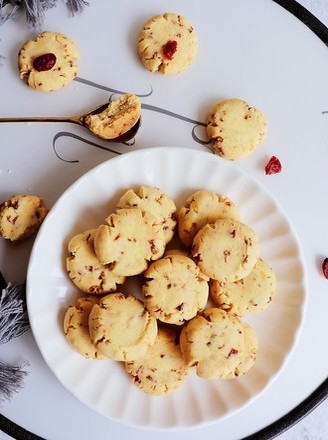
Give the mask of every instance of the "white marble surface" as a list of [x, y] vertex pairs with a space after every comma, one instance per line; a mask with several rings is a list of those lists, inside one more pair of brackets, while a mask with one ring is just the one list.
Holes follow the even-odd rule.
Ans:
[[302, 4], [305, 7], [310, 11], [317, 17], [326, 25], [328, 25], [328, 1], [326, 0], [298, 0], [298, 3]]
[[294, 426], [286, 431], [286, 432], [277, 437], [277, 440], [324, 440], [328, 438], [328, 420], [327, 416], [328, 408], [328, 400], [326, 400], [306, 417]]
[[[279, 440], [323, 440], [328, 439], [328, 420], [327, 416], [328, 410], [328, 399], [327, 399], [306, 417], [298, 423], [276, 438]], [[316, 16], [328, 27], [328, 0], [298, 0], [298, 2], [304, 6]], [[7, 440], [11, 438], [2, 432], [0, 432], [0, 440]], [[182, 434], [181, 439], [185, 438]]]
[[[279, 436], [278, 435], [277, 440], [323, 440], [328, 439], [328, 420], [327, 416], [328, 412], [328, 399], [327, 399], [307, 416], [295, 425]], [[297, 0], [301, 4], [305, 7], [317, 17], [328, 27], [328, 0]]]

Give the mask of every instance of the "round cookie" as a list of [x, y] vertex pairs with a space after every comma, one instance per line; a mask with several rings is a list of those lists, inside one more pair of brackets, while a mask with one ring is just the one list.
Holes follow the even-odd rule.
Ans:
[[186, 363], [191, 366], [196, 366], [196, 372], [198, 376], [207, 379], [233, 379], [247, 373], [254, 364], [257, 354], [258, 342], [256, 334], [253, 328], [248, 324], [241, 321], [236, 317], [229, 314], [222, 310], [216, 308], [212, 308], [204, 311], [202, 315], [194, 318], [186, 324], [182, 330], [180, 337], [180, 345], [182, 353]]
[[191, 255], [196, 260], [198, 265], [202, 272], [210, 278], [220, 281], [236, 281], [246, 277], [252, 271], [259, 256], [259, 250], [258, 237], [254, 231], [245, 224], [233, 219], [219, 219], [214, 223], [205, 225], [196, 235], [193, 242]]
[[251, 273], [246, 277], [238, 281], [225, 283], [214, 280], [211, 281], [210, 288], [210, 294], [216, 306], [228, 312], [241, 317], [248, 311], [255, 313], [263, 311], [271, 304], [276, 292], [276, 278], [273, 270], [263, 259], [258, 259]]
[[107, 359], [95, 346], [92, 342], [89, 333], [89, 328], [88, 321], [90, 312], [94, 304], [98, 301], [96, 297], [82, 297], [77, 299], [77, 305], [68, 307], [65, 313], [63, 326], [66, 338], [70, 345], [79, 353], [86, 358], [99, 359]]
[[102, 138], [107, 139], [113, 139], [122, 135], [131, 129], [141, 117], [141, 106], [140, 99], [135, 94], [126, 94], [109, 103], [107, 108], [100, 113], [90, 114], [84, 118], [84, 122], [93, 133]]
[[95, 253], [94, 246], [94, 237], [97, 229], [93, 228], [85, 231], [75, 236], [69, 241], [68, 248], [70, 255], [66, 259], [66, 267], [69, 277], [78, 288], [84, 292], [94, 294], [101, 294], [110, 292], [116, 290], [118, 284], [124, 283], [125, 277], [115, 274], [108, 265], [102, 265], [99, 261]]
[[213, 142], [212, 144], [215, 152], [225, 159], [234, 160], [241, 159], [247, 156], [253, 152], [259, 144], [263, 142], [266, 136], [267, 128], [267, 123], [262, 113], [258, 109], [249, 106], [247, 102], [239, 99], [229, 99], [220, 102], [213, 107], [208, 114], [207, 123], [207, 132], [209, 137]]
[[173, 237], [176, 224], [175, 216], [176, 208], [175, 203], [163, 192], [158, 188], [146, 186], [141, 186], [137, 192], [131, 189], [124, 193], [117, 204], [116, 209], [133, 208], [139, 208], [144, 212], [148, 212], [156, 218], [158, 223], [162, 226], [164, 231], [165, 241], [167, 244]]
[[107, 217], [106, 221], [109, 225], [100, 225], [96, 232], [94, 240], [95, 253], [102, 264], [110, 264], [114, 273], [124, 276], [130, 276], [142, 273], [147, 268], [149, 260], [155, 260], [159, 258], [163, 255], [165, 248], [165, 241], [163, 229], [152, 215], [137, 209], [121, 209]]
[[205, 308], [209, 294], [209, 287], [207, 282], [201, 275], [199, 269], [192, 259], [182, 255], [175, 254], [167, 256], [152, 263], [144, 274], [146, 281], [142, 289], [146, 308], [153, 316], [163, 322], [172, 324], [181, 325], [186, 321], [194, 317], [197, 313]]
[[36, 36], [36, 40], [27, 40], [19, 51], [18, 62], [20, 77], [26, 81], [29, 86], [35, 89], [46, 92], [60, 89], [68, 84], [77, 76], [79, 69], [77, 63], [79, 56], [79, 51], [74, 41], [67, 36], [60, 33], [44, 32]]
[[0, 204], [0, 236], [13, 242], [17, 242], [29, 237], [37, 231], [43, 221], [49, 210], [45, 206], [43, 199], [41, 197], [33, 195], [16, 195]]
[[177, 332], [172, 328], [160, 328], [154, 344], [148, 350], [144, 357], [134, 361], [126, 362], [126, 370], [131, 376], [132, 381], [141, 389], [147, 393], [153, 395], [161, 395], [169, 393], [180, 387], [186, 378], [189, 372], [189, 367], [185, 364], [177, 339]]
[[114, 293], [106, 296], [99, 301], [99, 304], [95, 304], [90, 312], [89, 321], [89, 330], [91, 339], [97, 348], [108, 358], [119, 361], [128, 361], [137, 359], [144, 356], [149, 347], [155, 342], [157, 331], [157, 323], [155, 318], [151, 317], [149, 313], [144, 307], [143, 303], [133, 296], [126, 296], [121, 293]]
[[205, 190], [200, 190], [190, 195], [178, 212], [178, 230], [179, 238], [186, 247], [190, 247], [197, 232], [208, 223], [212, 223], [221, 218], [232, 218], [238, 220], [240, 219], [239, 210], [229, 198], [219, 195], [214, 192]]
[[186, 69], [191, 63], [196, 56], [198, 45], [198, 37], [196, 32], [188, 19], [180, 15], [173, 13], [164, 13], [166, 14], [153, 16], [143, 27], [140, 33], [137, 45], [139, 57], [146, 69], [152, 72], [158, 71], [163, 74], [176, 74]]

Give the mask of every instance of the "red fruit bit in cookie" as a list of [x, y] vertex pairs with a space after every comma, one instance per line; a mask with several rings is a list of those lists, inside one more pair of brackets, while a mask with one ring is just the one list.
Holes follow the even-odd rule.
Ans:
[[239, 354], [238, 353], [238, 350], [234, 348], [232, 348], [229, 353], [228, 356], [229, 357], [235, 355]]
[[163, 53], [166, 58], [170, 60], [172, 60], [176, 51], [177, 51], [177, 45], [178, 45], [177, 41], [171, 40], [169, 40], [163, 47]]
[[322, 264], [322, 270], [324, 275], [327, 280], [328, 278], [328, 258], [325, 258]]
[[227, 263], [228, 258], [231, 254], [232, 253], [228, 250], [226, 250], [223, 252], [224, 258], [225, 263]]
[[276, 156], [272, 156], [265, 167], [265, 174], [267, 175], [280, 173], [282, 169], [282, 166], [280, 161]]
[[41, 55], [34, 59], [33, 65], [34, 69], [40, 72], [43, 71], [47, 71], [52, 69], [56, 63], [56, 58], [55, 54], [51, 53], [47, 53], [42, 55]]

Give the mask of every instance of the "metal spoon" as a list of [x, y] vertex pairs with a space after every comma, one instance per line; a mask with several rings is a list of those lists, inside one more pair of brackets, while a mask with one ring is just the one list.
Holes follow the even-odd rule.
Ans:
[[68, 117], [22, 117], [4, 118], [0, 118], [0, 123], [21, 122], [61, 122], [68, 123], [66, 122], [77, 124], [85, 128], [94, 135], [100, 138], [109, 142], [119, 143], [128, 141], [135, 137], [140, 127], [141, 123], [141, 116], [138, 120], [129, 130], [122, 134], [114, 138], [105, 139], [92, 131], [85, 121], [86, 117], [90, 115], [98, 114], [105, 110], [108, 107], [109, 103], [106, 103], [95, 109], [85, 114]]

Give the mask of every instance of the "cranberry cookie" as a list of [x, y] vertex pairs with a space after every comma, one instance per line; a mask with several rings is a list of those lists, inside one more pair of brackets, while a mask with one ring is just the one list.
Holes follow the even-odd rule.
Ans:
[[164, 13], [166, 14], [153, 16], [143, 27], [140, 33], [138, 41], [138, 53], [141, 61], [147, 70], [154, 72], [158, 71], [163, 74], [176, 74], [186, 69], [191, 63], [196, 56], [198, 45], [198, 35], [188, 19], [180, 15], [173, 13]]
[[79, 51], [77, 46], [73, 40], [67, 36], [60, 33], [44, 32], [36, 36], [36, 40], [28, 40], [21, 48], [18, 55], [18, 64], [20, 77], [26, 81], [29, 86], [35, 89], [46, 92], [57, 90], [63, 88], [68, 84], [77, 76], [79, 69], [77, 62], [79, 58]]
[[43, 221], [49, 210], [45, 206], [43, 199], [41, 197], [33, 195], [16, 195], [5, 201], [0, 206], [0, 236], [13, 242], [20, 241], [30, 236], [37, 231]]
[[66, 259], [66, 267], [69, 277], [78, 288], [84, 292], [91, 294], [102, 294], [117, 290], [116, 289], [118, 284], [124, 283], [125, 277], [115, 274], [108, 265], [102, 265], [96, 255], [94, 248], [94, 238], [97, 228], [87, 230], [73, 237], [69, 242], [68, 247], [69, 255]]
[[219, 195], [214, 192], [205, 190], [199, 190], [192, 194], [185, 202], [178, 212], [178, 230], [179, 238], [185, 246], [190, 247], [195, 236], [199, 230], [207, 224], [215, 222], [218, 218], [233, 218], [239, 221], [240, 217], [239, 210], [229, 198]]
[[264, 310], [271, 304], [276, 292], [276, 277], [273, 270], [263, 259], [259, 258], [250, 274], [246, 277], [238, 281], [232, 282], [220, 282], [212, 279], [210, 286], [210, 294], [216, 306], [228, 312], [241, 317], [245, 315], [246, 311], [254, 313], [260, 312]]
[[191, 256], [196, 259], [198, 265], [202, 272], [210, 278], [220, 281], [236, 281], [246, 277], [252, 271], [259, 256], [259, 247], [257, 234], [249, 227], [245, 224], [233, 219], [219, 219], [215, 223], [206, 225], [198, 232], [193, 241]]
[[222, 157], [231, 160], [236, 160], [244, 158], [253, 152], [265, 139], [267, 131], [267, 123], [261, 111], [251, 106], [245, 101], [238, 99], [229, 99], [220, 102], [213, 107], [208, 114], [207, 123], [207, 132], [216, 153]]
[[126, 296], [121, 293], [113, 293], [104, 297], [96, 304], [92, 308], [89, 318], [89, 330], [91, 339], [97, 348], [106, 356], [111, 359], [121, 361], [128, 361], [137, 359], [143, 357], [149, 348], [155, 341], [157, 334], [157, 323], [155, 318], [151, 317], [149, 313], [144, 307], [143, 303], [132, 295]]
[[107, 104], [107, 108], [100, 113], [97, 113], [88, 115], [84, 118], [84, 122], [93, 133], [102, 138], [107, 139], [115, 139], [129, 131], [139, 120], [141, 116], [141, 104], [139, 98], [133, 94], [126, 94]]
[[199, 269], [193, 260], [183, 255], [174, 254], [167, 256], [152, 263], [144, 274], [146, 282], [143, 286], [143, 293], [146, 307], [153, 316], [163, 322], [172, 324], [181, 325], [186, 321], [191, 319], [200, 311], [204, 309], [207, 303], [209, 292], [209, 287], [207, 282], [201, 275]]
[[123, 276], [128, 276], [137, 275], [145, 271], [148, 266], [149, 261], [158, 259], [164, 254], [165, 246], [165, 240], [162, 226], [158, 224], [156, 218], [151, 215], [136, 208], [137, 209], [121, 209], [110, 215], [106, 220], [108, 225], [100, 225], [97, 230], [94, 239], [95, 252], [102, 265], [110, 264], [114, 273]]
[[154, 344], [148, 350], [142, 358], [133, 361], [125, 362], [126, 370], [130, 375], [133, 383], [137, 385], [140, 389], [149, 394], [154, 395], [161, 395], [169, 393], [181, 386], [189, 373], [189, 368], [184, 361], [177, 339], [177, 332], [172, 328], [162, 328], [158, 330], [158, 334]]
[[234, 379], [246, 373], [253, 366], [256, 359], [258, 344], [258, 340], [254, 329], [248, 324], [229, 314], [222, 310], [216, 308], [212, 308], [204, 311], [202, 315], [197, 316], [187, 323], [183, 328], [180, 337], [180, 346], [186, 363], [191, 366], [196, 366], [196, 372], [198, 376], [207, 379]]
[[109, 359], [101, 353], [92, 342], [89, 333], [89, 318], [90, 312], [94, 304], [98, 302], [97, 297], [90, 297], [84, 297], [78, 298], [76, 305], [68, 307], [65, 313], [64, 320], [64, 332], [67, 340], [72, 347], [79, 353], [86, 358], [99, 359]]
[[173, 201], [170, 197], [158, 188], [146, 186], [141, 186], [137, 192], [131, 189], [124, 193], [117, 204], [116, 209], [131, 208], [139, 208], [144, 212], [148, 212], [156, 218], [159, 225], [161, 225], [163, 229], [165, 237], [165, 242], [168, 243], [173, 237], [175, 229], [176, 223], [175, 215], [176, 209], [175, 203]]

